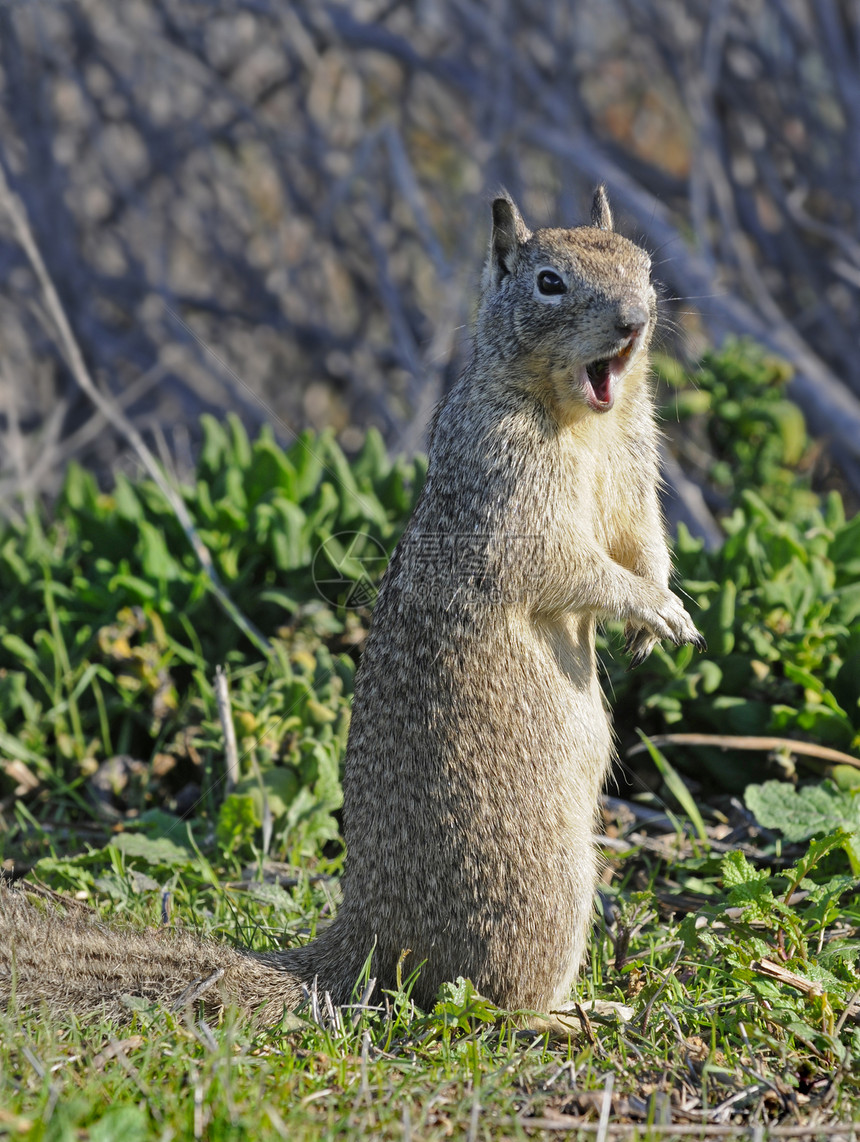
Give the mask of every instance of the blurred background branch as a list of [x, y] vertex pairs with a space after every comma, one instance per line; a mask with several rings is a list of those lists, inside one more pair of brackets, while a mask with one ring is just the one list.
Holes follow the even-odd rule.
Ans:
[[[582, 222], [591, 185], [606, 180], [622, 229], [652, 250], [665, 290], [664, 346], [689, 355], [730, 333], [753, 336], [795, 366], [791, 390], [845, 480], [860, 492], [860, 14], [851, 0], [555, 0], [315, 0], [240, 0], [215, 5], [197, 0], [75, 0], [39, 5], [8, 0], [0, 6], [0, 147], [11, 188], [20, 198], [93, 381], [181, 477], [191, 469], [200, 413], [237, 411], [252, 431], [273, 412], [282, 443], [299, 427], [332, 425], [347, 451], [357, 449], [368, 426], [379, 426], [392, 450], [420, 448], [432, 407], [464, 363], [471, 301], [486, 240], [486, 196], [502, 183], [519, 199], [531, 224]], [[8, 221], [0, 218], [0, 480], [4, 502], [55, 494], [72, 456], [103, 476], [138, 459], [80, 389], [56, 345], [34, 275]], [[681, 455], [669, 474], [703, 535], [711, 524]]]

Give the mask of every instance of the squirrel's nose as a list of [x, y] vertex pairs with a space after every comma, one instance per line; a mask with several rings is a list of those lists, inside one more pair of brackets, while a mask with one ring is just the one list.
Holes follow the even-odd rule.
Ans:
[[619, 309], [616, 319], [616, 329], [621, 336], [636, 336], [642, 332], [649, 319], [649, 312], [645, 306], [637, 303], [625, 305]]

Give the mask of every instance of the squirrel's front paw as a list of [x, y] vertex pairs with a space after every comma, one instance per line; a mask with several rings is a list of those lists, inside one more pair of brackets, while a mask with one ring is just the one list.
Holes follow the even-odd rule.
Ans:
[[639, 630], [632, 629], [633, 623], [628, 627], [627, 650], [633, 654], [632, 666], [637, 666], [645, 659], [659, 640], [667, 639], [679, 646], [689, 642], [701, 651], [706, 651], [707, 645], [704, 638], [696, 628], [681, 601], [671, 592], [666, 590], [656, 602], [653, 613], [642, 615], [643, 623]]

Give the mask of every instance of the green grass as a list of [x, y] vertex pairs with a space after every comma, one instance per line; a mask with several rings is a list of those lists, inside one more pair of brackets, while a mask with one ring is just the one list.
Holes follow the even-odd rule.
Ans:
[[[602, 922], [595, 925], [590, 968], [578, 987], [580, 1001], [609, 1000], [633, 1008], [627, 1022], [599, 1012], [572, 1021], [575, 1033], [566, 1041], [521, 1031], [463, 984], [451, 987], [432, 1012], [418, 1012], [408, 999], [408, 978], [400, 992], [373, 998], [376, 1010], [343, 1010], [334, 1028], [323, 1012], [319, 1026], [308, 1011], [285, 1018], [283, 1027], [261, 1035], [232, 1013], [218, 1026], [178, 1018], [160, 1009], [137, 1010], [127, 1026], [76, 1026], [74, 1022], [8, 1015], [0, 1020], [0, 1132], [29, 1138], [343, 1138], [534, 1137], [528, 1120], [562, 1114], [596, 1124], [610, 1074], [613, 1120], [640, 1122], [640, 1138], [650, 1137], [645, 1124], [685, 1110], [690, 1121], [796, 1121], [812, 1114], [849, 1122], [860, 1116], [860, 1032], [856, 1017], [840, 1018], [859, 981], [855, 964], [860, 903], [843, 897], [852, 880], [841, 870], [837, 845], [818, 845], [819, 861], [776, 874], [739, 856], [695, 855], [679, 836], [683, 857], [668, 862], [635, 848], [621, 864], [606, 897], [617, 911], [614, 945]], [[310, 926], [331, 901], [330, 863], [294, 870], [295, 885], [276, 891], [262, 879], [249, 884], [236, 864], [215, 867], [197, 859], [165, 864], [128, 858], [112, 846], [84, 857], [40, 865], [53, 883], [99, 898], [106, 916], [157, 923], [163, 885], [171, 887], [173, 920], [200, 926], [205, 933], [260, 947], [279, 945], [284, 932]], [[780, 985], [753, 967], [783, 946], [787, 969], [821, 988], [812, 996]], [[779, 907], [785, 893], [802, 878], [810, 894], [797, 905]], [[693, 904], [680, 923], [664, 919], [666, 907], [688, 908]]]

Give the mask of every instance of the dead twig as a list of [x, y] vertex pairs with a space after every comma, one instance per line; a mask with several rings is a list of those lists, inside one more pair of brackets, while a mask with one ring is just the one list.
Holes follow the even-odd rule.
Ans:
[[225, 789], [227, 796], [233, 791], [240, 775], [239, 759], [230, 699], [228, 678], [220, 665], [216, 667], [215, 689], [216, 701], [224, 740], [225, 762]]
[[786, 985], [794, 988], [809, 996], [822, 995], [822, 989], [820, 985], [805, 979], [776, 962], [765, 958], [751, 963], [751, 968], [758, 973]]
[[[860, 759], [837, 750], [816, 743], [777, 737], [733, 735], [719, 735], [692, 733], [671, 733], [651, 736], [650, 741], [657, 746], [669, 745], [690, 746], [711, 746], [723, 749], [758, 751], [783, 751], [860, 768]], [[630, 757], [647, 749], [646, 743], [637, 743], [627, 750], [626, 756]]]

